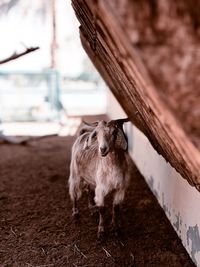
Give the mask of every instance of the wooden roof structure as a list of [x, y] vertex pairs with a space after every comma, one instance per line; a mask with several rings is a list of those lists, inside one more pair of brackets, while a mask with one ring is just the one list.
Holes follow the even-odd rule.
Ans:
[[135, 126], [145, 134], [153, 146], [189, 183], [200, 191], [200, 152], [191, 141], [185, 133], [182, 126], [162, 100], [159, 95], [150, 77], [146, 68], [136, 50], [131, 43], [130, 39], [120, 24], [114, 7], [109, 3], [113, 1], [99, 0], [72, 0], [72, 4], [77, 17], [80, 22], [80, 35], [83, 47], [93, 63]]

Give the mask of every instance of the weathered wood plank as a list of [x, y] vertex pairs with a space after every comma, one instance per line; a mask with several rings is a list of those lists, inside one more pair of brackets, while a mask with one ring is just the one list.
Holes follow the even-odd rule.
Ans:
[[80, 0], [71, 0], [77, 16], [81, 24], [81, 38], [83, 46], [94, 64], [132, 121], [148, 138], [157, 151], [165, 157], [177, 171], [193, 185], [200, 189], [200, 153], [190, 141], [183, 131], [181, 127], [160, 99], [152, 82], [136, 51], [132, 47], [130, 42], [118, 23], [107, 1], [101, 0], [98, 1], [94, 0], [86, 1]]

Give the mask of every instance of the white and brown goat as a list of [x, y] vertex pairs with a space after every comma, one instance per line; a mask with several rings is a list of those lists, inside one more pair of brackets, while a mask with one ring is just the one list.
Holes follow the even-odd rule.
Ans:
[[[115, 229], [118, 228], [119, 216], [119, 205], [123, 202], [129, 178], [129, 164], [127, 148], [128, 147], [127, 138], [123, 130], [123, 123], [128, 121], [128, 119], [120, 119], [118, 120], [112, 120], [108, 122], [102, 121], [88, 125], [84, 125], [79, 131], [79, 135], [75, 141], [72, 148], [69, 182], [69, 191], [71, 199], [73, 203], [73, 216], [79, 215], [78, 214], [77, 200], [81, 197], [83, 184], [87, 184], [89, 189], [91, 206], [94, 202], [99, 210], [99, 217], [98, 236], [101, 237], [104, 232], [104, 217], [105, 209], [104, 202], [105, 198], [109, 193], [113, 193], [113, 207], [112, 224]], [[94, 193], [92, 198], [92, 192]]]

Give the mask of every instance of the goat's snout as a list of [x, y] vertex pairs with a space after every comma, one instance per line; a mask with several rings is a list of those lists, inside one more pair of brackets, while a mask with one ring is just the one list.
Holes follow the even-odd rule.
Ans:
[[100, 150], [101, 156], [105, 157], [108, 153], [108, 148], [105, 146], [101, 147], [100, 146]]

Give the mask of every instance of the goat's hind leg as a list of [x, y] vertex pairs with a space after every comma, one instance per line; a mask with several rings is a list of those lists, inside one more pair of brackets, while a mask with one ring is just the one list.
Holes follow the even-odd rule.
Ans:
[[95, 204], [94, 197], [95, 195], [94, 190], [92, 190], [88, 185], [88, 206], [90, 213], [92, 216], [97, 212], [97, 208]]
[[72, 176], [70, 173], [69, 182], [69, 191], [70, 197], [72, 201], [73, 205], [72, 210], [72, 216], [74, 219], [78, 219], [79, 218], [79, 214], [78, 205], [77, 203], [79, 198], [80, 198], [82, 193], [81, 189], [81, 185], [80, 184], [81, 180], [80, 177], [76, 176]]
[[94, 198], [95, 194], [94, 195], [94, 190], [92, 190], [88, 185], [88, 208], [91, 209], [95, 206]]
[[76, 196], [73, 200], [72, 216], [75, 220], [79, 219], [79, 212], [77, 204], [77, 200]]

